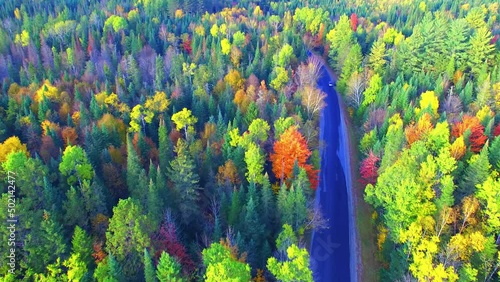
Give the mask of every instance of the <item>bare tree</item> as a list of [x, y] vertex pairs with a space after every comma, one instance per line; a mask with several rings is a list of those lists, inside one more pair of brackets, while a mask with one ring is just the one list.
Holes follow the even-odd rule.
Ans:
[[319, 89], [312, 86], [306, 86], [300, 91], [299, 91], [302, 97], [302, 105], [307, 109], [310, 119], [317, 113], [319, 113], [326, 105], [325, 101], [326, 94]]
[[348, 92], [347, 94], [348, 102], [352, 107], [357, 108], [361, 105], [363, 97], [363, 93], [365, 89], [366, 85], [367, 77], [366, 72], [361, 73], [355, 72], [351, 75], [351, 76], [348, 82]]
[[313, 55], [308, 58], [308, 59], [306, 64], [302, 64], [298, 67], [297, 72], [297, 76], [296, 83], [299, 88], [306, 86], [316, 86], [317, 82], [321, 75], [322, 62], [319, 56]]
[[462, 111], [462, 107], [463, 109], [461, 98], [456, 95], [454, 95], [453, 89], [453, 85], [449, 90], [447, 95], [442, 106], [442, 110], [444, 113], [445, 111], [449, 121], [452, 122], [459, 116]]
[[307, 220], [305, 224], [305, 230], [313, 230], [318, 231], [323, 229], [327, 229], [329, 228], [328, 219], [325, 218], [321, 210], [321, 206], [319, 205], [315, 205], [315, 201], [309, 201], [308, 213]]

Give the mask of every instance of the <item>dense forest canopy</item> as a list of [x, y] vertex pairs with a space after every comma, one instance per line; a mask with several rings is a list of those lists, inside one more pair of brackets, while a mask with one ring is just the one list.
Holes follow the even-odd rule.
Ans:
[[[319, 117], [326, 104], [317, 83], [324, 58], [337, 75], [336, 89], [347, 105], [360, 158], [358, 181], [366, 202], [373, 206], [371, 243], [376, 245], [380, 281], [498, 281], [500, 264], [500, 86], [500, 35], [499, 2], [486, 0], [462, 1], [353, 0], [267, 1], [158, 0], [84, 1], [66, 0], [5, 0], [0, 8], [0, 173], [3, 179], [0, 220], [7, 222], [10, 199], [16, 198], [16, 262], [14, 270], [6, 263], [0, 269], [3, 281], [229, 281], [312, 281], [314, 266], [309, 264], [308, 243], [312, 232], [328, 226], [314, 200], [320, 168], [320, 158]], [[1, 243], [7, 246], [11, 232], [0, 228]], [[0, 255], [5, 259], [11, 251], [1, 246]]]

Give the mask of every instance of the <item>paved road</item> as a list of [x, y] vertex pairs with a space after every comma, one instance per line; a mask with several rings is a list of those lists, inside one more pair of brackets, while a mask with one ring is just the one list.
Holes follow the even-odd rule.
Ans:
[[340, 282], [357, 281], [356, 262], [356, 241], [353, 211], [351, 203], [350, 182], [345, 180], [350, 178], [349, 152], [343, 119], [334, 87], [329, 86], [329, 81], [334, 81], [323, 67], [323, 77], [318, 81], [318, 85], [327, 95], [326, 101], [327, 105], [320, 118], [320, 138], [326, 146], [321, 150], [321, 171], [319, 177], [320, 181], [316, 194], [316, 204], [320, 205], [324, 215], [329, 221], [329, 229], [313, 233], [311, 247], [311, 264], [315, 281]]

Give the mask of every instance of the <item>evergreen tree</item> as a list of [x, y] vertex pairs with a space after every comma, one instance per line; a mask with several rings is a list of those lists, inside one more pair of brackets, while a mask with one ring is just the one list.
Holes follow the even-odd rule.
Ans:
[[83, 229], [76, 225], [72, 239], [72, 254], [76, 254], [79, 258], [88, 268], [88, 269], [92, 269], [94, 262], [92, 255], [92, 239]]
[[64, 224], [68, 226], [73, 226], [77, 225], [85, 227], [88, 225], [88, 215], [84, 209], [82, 213], [82, 198], [79, 192], [72, 186], [67, 192], [66, 195], [67, 200], [63, 204], [63, 208], [65, 212], [64, 217]]
[[162, 216], [161, 207], [161, 201], [160, 196], [156, 187], [155, 183], [152, 178], [151, 180], [150, 178], [147, 197], [147, 205], [146, 205], [148, 212], [148, 218], [155, 223], [155, 227], [156, 226], [158, 225], [160, 221]]
[[168, 138], [167, 129], [164, 122], [160, 120], [160, 125], [158, 130], [159, 142], [159, 157], [160, 169], [164, 172], [166, 172], [172, 157], [172, 147], [170, 139]]
[[130, 135], [127, 138], [127, 186], [130, 194], [133, 198], [140, 199], [144, 192], [139, 189], [143, 184], [140, 183], [141, 166], [139, 158], [133, 146]]
[[490, 43], [492, 38], [491, 32], [485, 27], [480, 27], [473, 35], [470, 40], [470, 47], [467, 52], [468, 56], [468, 64], [472, 72], [477, 75], [483, 67], [483, 64], [491, 65], [493, 61], [494, 46]]
[[183, 281], [180, 274], [181, 272], [181, 268], [178, 262], [171, 256], [167, 252], [163, 251], [160, 257], [157, 267], [156, 276], [160, 282], [178, 282]]
[[196, 173], [196, 170], [194, 162], [189, 154], [187, 144], [183, 139], [179, 139], [174, 151], [176, 154], [175, 158], [170, 163], [169, 174], [169, 178], [173, 185], [176, 196], [176, 203], [181, 214], [182, 222], [187, 225], [188, 224], [196, 219], [199, 213], [198, 207], [197, 203], [199, 199], [199, 192], [200, 188], [198, 185], [199, 177]]
[[67, 275], [69, 281], [91, 281], [91, 272], [94, 266], [93, 267], [94, 262], [92, 256], [92, 241], [90, 237], [85, 233], [85, 231], [76, 225], [72, 240], [72, 249], [71, 256], [63, 264], [68, 268]]
[[145, 282], [153, 282], [157, 281], [156, 278], [156, 273], [155, 268], [153, 264], [153, 262], [148, 250], [145, 247], [144, 252], [144, 268]]
[[125, 279], [125, 273], [123, 272], [123, 268], [121, 264], [117, 261], [113, 254], [109, 254], [107, 263], [109, 268], [108, 277], [109, 278], [104, 281], [108, 280], [115, 281], [124, 281]]
[[491, 165], [488, 158], [488, 145], [486, 144], [478, 155], [473, 155], [468, 162], [468, 167], [466, 168], [456, 191], [456, 200], [460, 201], [466, 196], [471, 195], [475, 192], [477, 184], [482, 184], [488, 177], [490, 173]]
[[150, 224], [143, 212], [141, 207], [136, 200], [129, 198], [120, 200], [117, 205], [113, 209], [113, 216], [109, 221], [109, 226], [106, 235], [106, 241], [109, 252], [115, 256], [117, 260], [124, 266], [124, 274], [131, 277], [137, 274], [142, 259], [141, 259], [144, 248], [150, 245], [149, 235], [150, 231]]

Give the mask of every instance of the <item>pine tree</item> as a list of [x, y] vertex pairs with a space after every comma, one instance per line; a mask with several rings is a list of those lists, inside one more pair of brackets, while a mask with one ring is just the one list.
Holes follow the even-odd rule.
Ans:
[[488, 145], [485, 145], [481, 151], [480, 154], [472, 156], [469, 161], [469, 166], [466, 168], [456, 191], [457, 195], [456, 199], [460, 201], [466, 196], [471, 195], [475, 192], [477, 184], [481, 184], [488, 178], [491, 167], [488, 157]]
[[500, 138], [498, 135], [493, 141], [491, 144], [489, 151], [489, 160], [491, 165], [497, 169], [500, 169]]
[[63, 204], [63, 208], [65, 212], [64, 217], [64, 224], [68, 226], [73, 226], [77, 225], [85, 227], [88, 225], [88, 215], [85, 209], [82, 212], [82, 198], [79, 192], [72, 186], [67, 192], [66, 195], [67, 200]]
[[94, 262], [92, 256], [92, 241], [90, 237], [78, 226], [76, 226], [73, 236], [72, 243], [72, 250], [71, 255], [63, 264], [68, 268], [67, 275], [69, 281], [91, 281], [91, 272], [94, 266], [93, 267]]
[[249, 262], [253, 265], [261, 267], [263, 266], [260, 260], [260, 252], [262, 244], [264, 240], [263, 236], [264, 234], [264, 226], [260, 220], [260, 216], [257, 208], [258, 206], [258, 201], [254, 200], [253, 196], [250, 196], [244, 208], [244, 213], [245, 213], [243, 226], [245, 227], [243, 230], [243, 234], [247, 241], [246, 247], [249, 252]]
[[360, 45], [356, 43], [350, 49], [348, 54], [342, 67], [340, 78], [337, 84], [337, 88], [340, 93], [346, 94], [347, 88], [347, 84], [353, 74], [360, 72], [361, 65], [363, 57], [362, 56], [361, 49]]
[[162, 121], [161, 120], [160, 125], [158, 130], [159, 142], [159, 159], [160, 167], [163, 172], [166, 172], [172, 157], [172, 145], [170, 139], [168, 138], [167, 129], [164, 122]]
[[147, 198], [147, 202], [148, 218], [154, 222], [156, 227], [158, 225], [160, 221], [162, 216], [161, 207], [161, 201], [160, 196], [158, 192], [158, 190], [153, 179], [150, 179], [149, 184]]
[[120, 200], [117, 205], [113, 209], [113, 216], [109, 221], [109, 226], [106, 235], [106, 242], [109, 253], [115, 256], [118, 261], [124, 266], [124, 271], [127, 276], [132, 276], [136, 275], [141, 263], [143, 250], [150, 245], [149, 233], [151, 224], [143, 214], [142, 207], [134, 200], [130, 198]]
[[153, 282], [157, 281], [156, 278], [156, 273], [155, 268], [153, 264], [153, 262], [148, 250], [145, 247], [144, 252], [144, 268], [145, 282]]
[[386, 54], [386, 47], [385, 43], [381, 40], [379, 40], [374, 43], [372, 47], [368, 58], [368, 62], [373, 71], [379, 74], [381, 74], [385, 65], [387, 62], [386, 58], [385, 60]]
[[92, 239], [83, 229], [76, 225], [72, 239], [72, 254], [76, 254], [79, 258], [88, 268], [88, 269], [92, 269], [94, 262], [92, 255]]
[[42, 273], [48, 265], [56, 261], [56, 259], [62, 257], [66, 251], [66, 246], [64, 238], [64, 234], [62, 226], [56, 222], [51, 214], [44, 210], [42, 219], [40, 218], [41, 222], [38, 230], [33, 230], [28, 234], [24, 243], [24, 250], [30, 255], [26, 257], [26, 265], [36, 273]]
[[156, 91], [158, 91], [162, 90], [163, 84], [163, 82], [165, 78], [164, 71], [163, 66], [164, 68], [162, 56], [158, 55], [155, 60], [155, 79], [154, 81], [155, 87], [154, 87]]
[[275, 196], [272, 190], [267, 173], [264, 178], [264, 182], [261, 190], [260, 188], [262, 211], [261, 210], [262, 221], [265, 226], [266, 237], [268, 237], [274, 232], [272, 232], [275, 225], [275, 207], [276, 205]]
[[280, 188], [277, 200], [277, 209], [281, 220], [281, 224], [288, 224], [292, 225], [294, 221], [293, 218], [294, 214], [293, 207], [294, 209], [293, 194], [288, 189], [284, 183]]
[[178, 262], [166, 252], [164, 250], [160, 257], [157, 267], [156, 276], [160, 282], [178, 282], [183, 281], [180, 274], [181, 272], [181, 268]]
[[109, 254], [107, 262], [109, 271], [108, 274], [108, 279], [112, 281], [124, 281], [125, 279], [125, 274], [124, 274], [122, 265], [117, 261], [113, 254]]
[[473, 73], [478, 75], [484, 64], [490, 65], [493, 63], [493, 59], [494, 45], [490, 44], [492, 37], [491, 33], [486, 27], [478, 28], [470, 40], [470, 47], [467, 52], [468, 56], [468, 65]]
[[139, 158], [132, 144], [131, 138], [129, 134], [127, 137], [127, 185], [129, 192], [132, 197], [137, 196], [135, 197], [139, 196], [144, 192], [139, 190], [139, 187], [141, 187], [141, 183], [139, 182], [141, 171], [141, 167]]
[[229, 208], [228, 221], [228, 225], [233, 227], [238, 223], [240, 214], [241, 213], [240, 192], [237, 190], [233, 190], [231, 194], [231, 204]]
[[199, 212], [197, 203], [199, 198], [199, 192], [200, 188], [198, 185], [199, 181], [199, 177], [196, 173], [195, 165], [189, 154], [187, 144], [183, 139], [179, 139], [176, 147], [175, 148], [176, 157], [170, 162], [169, 174], [169, 178], [173, 185], [174, 190], [176, 194], [177, 205], [181, 213], [183, 223], [187, 225], [194, 220], [198, 216]]

